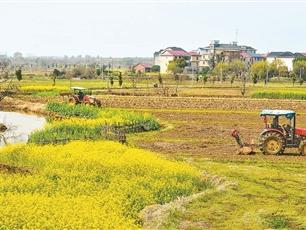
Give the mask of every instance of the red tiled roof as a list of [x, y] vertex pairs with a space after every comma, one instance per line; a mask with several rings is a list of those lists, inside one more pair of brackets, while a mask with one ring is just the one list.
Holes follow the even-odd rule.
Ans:
[[[167, 51], [170, 55], [175, 56], [189, 56], [191, 55], [187, 52], [183, 50], [165, 50], [166, 53]], [[162, 56], [164, 53], [163, 51]]]
[[189, 54], [192, 56], [201, 56], [198, 52], [194, 51], [190, 51]]
[[139, 63], [134, 66], [135, 67], [137, 66], [140, 65], [146, 68], [150, 68], [153, 66], [151, 64], [143, 63]]

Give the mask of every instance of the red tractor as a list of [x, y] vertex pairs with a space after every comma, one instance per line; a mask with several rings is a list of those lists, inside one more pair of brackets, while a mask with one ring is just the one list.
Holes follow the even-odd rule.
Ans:
[[[261, 151], [265, 154], [276, 154], [274, 155], [282, 154], [286, 148], [298, 148], [301, 155], [304, 155], [306, 152], [306, 129], [302, 128], [296, 128], [296, 112], [289, 110], [263, 110], [260, 115], [263, 119], [265, 126], [259, 137], [259, 141], [258, 146]], [[241, 149], [251, 145], [242, 143], [237, 130], [233, 130], [231, 134], [236, 140]], [[282, 118], [286, 119], [286, 122], [282, 124], [280, 123], [280, 119], [284, 119]], [[268, 121], [268, 117], [273, 117], [271, 124]], [[253, 147], [251, 146], [249, 151], [252, 152], [253, 151]]]
[[88, 89], [81, 87], [71, 87], [71, 88], [74, 92], [69, 98], [69, 103], [76, 105], [79, 104], [91, 105], [99, 107], [101, 107], [101, 101], [95, 98], [90, 95], [91, 94], [89, 90], [88, 92]]

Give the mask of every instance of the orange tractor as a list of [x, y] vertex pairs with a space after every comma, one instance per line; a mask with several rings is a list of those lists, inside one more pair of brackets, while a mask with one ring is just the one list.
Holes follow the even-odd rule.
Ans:
[[90, 95], [91, 93], [88, 89], [81, 87], [71, 87], [74, 93], [71, 95], [70, 96], [68, 100], [69, 102], [70, 103], [75, 105], [80, 104], [91, 105], [99, 107], [101, 107], [101, 101], [95, 98]]
[[[261, 133], [259, 137], [259, 141], [258, 146], [262, 153], [267, 154], [274, 154], [276, 155], [283, 154], [286, 148], [298, 148], [300, 154], [303, 155], [306, 153], [306, 128], [296, 128], [296, 113], [291, 110], [263, 110], [260, 115], [263, 119], [265, 126]], [[252, 152], [255, 145], [244, 143], [242, 142], [237, 130], [232, 130], [231, 135], [235, 138], [237, 143], [240, 147], [240, 151], [245, 151], [247, 155]], [[285, 118], [287, 122], [280, 124], [280, 118]], [[268, 117], [273, 117], [271, 124], [268, 121]]]

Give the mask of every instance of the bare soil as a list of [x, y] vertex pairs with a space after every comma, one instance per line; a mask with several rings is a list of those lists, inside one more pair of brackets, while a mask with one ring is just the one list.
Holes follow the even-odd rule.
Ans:
[[289, 108], [298, 111], [306, 111], [306, 101], [300, 100], [292, 100], [270, 99], [262, 99], [240, 98], [223, 98], [205, 97], [207, 98], [199, 97], [163, 97], [141, 96], [118, 96], [107, 95], [97, 97], [102, 100], [102, 105], [105, 107], [135, 108], [139, 108], [141, 109], [145, 108], [152, 109], [202, 109], [243, 110], [258, 110], [266, 108], [275, 109], [287, 109]]
[[[297, 115], [297, 126], [302, 127], [306, 127], [306, 102], [301, 101], [275, 100], [218, 99], [210, 98], [198, 99], [191, 101], [185, 98], [178, 98], [174, 101], [166, 99], [160, 99], [158, 104], [161, 108], [148, 110], [154, 115], [163, 123], [170, 127], [160, 132], [133, 135], [129, 137], [131, 142], [136, 145], [154, 151], [172, 155], [191, 155], [212, 159], [243, 160], [248, 160], [260, 159], [306, 161], [306, 157], [298, 155], [297, 149], [287, 149], [283, 156], [278, 156], [264, 155], [255, 148], [255, 155], [237, 155], [238, 147], [233, 137], [230, 136], [231, 130], [235, 129], [239, 130], [243, 141], [250, 143], [257, 143], [258, 137], [264, 126], [263, 122], [259, 115], [262, 108], [274, 108], [293, 109], [303, 114]], [[144, 104], [149, 104], [154, 99], [150, 98], [148, 103], [145, 98], [135, 101], [130, 99], [129, 102], [122, 98], [113, 98], [113, 100], [120, 101], [115, 104], [119, 107], [125, 107], [130, 108], [131, 102], [136, 107], [140, 106], [149, 107]], [[183, 104], [184, 109], [169, 109], [174, 108]], [[190, 106], [190, 110], [185, 108]]]
[[30, 170], [24, 168], [13, 166], [8, 165], [4, 164], [0, 164], [0, 173], [11, 173], [16, 174], [14, 173], [25, 174], [29, 174], [31, 173]]

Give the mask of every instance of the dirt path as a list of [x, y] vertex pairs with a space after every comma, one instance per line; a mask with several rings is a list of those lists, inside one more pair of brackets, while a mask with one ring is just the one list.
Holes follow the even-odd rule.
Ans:
[[0, 102], [0, 109], [15, 110], [23, 111], [27, 112], [31, 112], [39, 114], [44, 114], [45, 112], [45, 103], [31, 102], [26, 101], [15, 98], [7, 97]]

